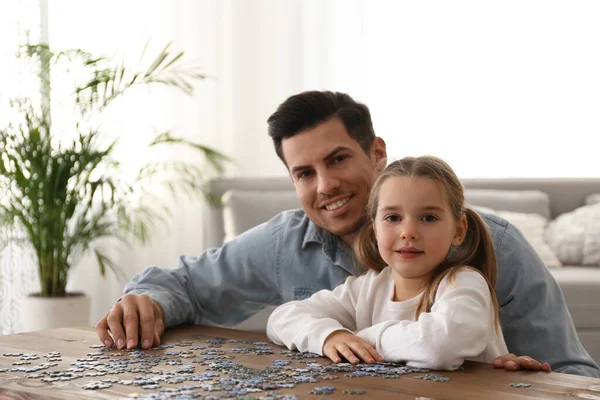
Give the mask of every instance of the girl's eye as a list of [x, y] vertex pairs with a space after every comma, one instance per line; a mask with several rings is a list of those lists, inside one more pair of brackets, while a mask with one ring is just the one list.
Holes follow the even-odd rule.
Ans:
[[389, 215], [385, 217], [384, 220], [390, 222], [396, 222], [400, 221], [400, 217], [397, 215]]
[[423, 221], [426, 222], [433, 222], [437, 220], [437, 217], [433, 215], [424, 215], [422, 218]]

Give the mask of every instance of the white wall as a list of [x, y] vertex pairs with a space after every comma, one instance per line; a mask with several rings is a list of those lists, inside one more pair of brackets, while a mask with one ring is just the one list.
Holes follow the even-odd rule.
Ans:
[[266, 119], [287, 96], [308, 89], [344, 90], [370, 106], [376, 130], [387, 142], [390, 159], [407, 155], [434, 154], [447, 159], [461, 177], [591, 177], [600, 175], [600, 163], [596, 162], [596, 146], [591, 145], [600, 133], [600, 50], [600, 3], [593, 1], [519, 1], [485, 2], [473, 0], [424, 2], [385, 0], [363, 1], [254, 1], [217, 3], [222, 10], [220, 68], [220, 142], [239, 163], [229, 174], [263, 176], [284, 175], [285, 171], [275, 156], [266, 132]]
[[367, 38], [368, 82], [368, 103], [371, 107], [377, 132], [387, 140], [389, 154], [396, 157], [429, 153], [444, 157], [462, 177], [591, 177], [600, 175], [600, 165], [597, 161], [597, 145], [600, 129], [600, 2], [595, 1], [542, 1], [536, 0], [472, 1], [370, 1], [366, 2], [365, 29]]

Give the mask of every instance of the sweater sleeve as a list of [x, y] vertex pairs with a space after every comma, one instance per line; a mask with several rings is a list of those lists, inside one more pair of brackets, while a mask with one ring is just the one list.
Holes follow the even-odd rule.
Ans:
[[180, 256], [177, 269], [151, 267], [134, 277], [124, 290], [125, 294], [146, 294], [153, 298], [164, 310], [166, 328], [184, 324], [193, 324], [227, 326], [237, 325], [268, 305], [280, 304], [281, 298], [276, 278], [278, 265], [277, 255], [280, 250], [281, 229], [285, 226], [287, 215], [283, 213], [270, 220], [243, 233], [219, 248], [209, 249], [198, 257]]
[[384, 359], [391, 362], [405, 362], [411, 366], [422, 368], [451, 370], [459, 367], [467, 357], [475, 357], [483, 353], [489, 343], [496, 335], [495, 327], [491, 324], [493, 309], [488, 286], [482, 275], [469, 268], [463, 268], [457, 272], [450, 283], [446, 278], [441, 282], [436, 295], [436, 300], [430, 312], [422, 313], [417, 321], [407, 320], [385, 321], [360, 331], [356, 334], [374, 346]]
[[339, 330], [344, 330], [351, 332], [356, 329], [355, 312], [356, 303], [359, 293], [362, 279], [351, 276], [341, 285], [332, 290], [322, 290], [303, 300], [288, 302], [276, 308], [270, 316], [267, 325], [267, 335], [275, 344], [284, 345], [290, 349], [305, 352], [310, 352], [322, 355], [322, 350], [325, 339], [333, 332]]

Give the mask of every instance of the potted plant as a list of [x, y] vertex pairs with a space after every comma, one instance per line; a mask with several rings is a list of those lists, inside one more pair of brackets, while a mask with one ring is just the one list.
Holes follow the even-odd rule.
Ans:
[[[134, 178], [127, 178], [114, 154], [120, 140], [108, 137], [98, 122], [98, 115], [118, 98], [125, 95], [133, 86], [164, 85], [188, 94], [192, 93], [193, 83], [205, 77], [183, 63], [183, 52], [172, 54], [168, 44], [143, 71], [132, 71], [123, 64], [76, 49], [56, 53], [44, 44], [23, 46], [23, 57], [38, 63], [42, 100], [36, 107], [31, 99], [20, 99], [12, 103], [21, 119], [0, 130], [0, 224], [5, 240], [18, 241], [32, 251], [40, 282], [40, 292], [28, 295], [21, 309], [23, 331], [55, 327], [88, 324], [90, 299], [83, 293], [67, 293], [68, 274], [84, 255], [93, 254], [102, 276], [108, 268], [118, 273], [118, 268], [102, 245], [102, 241], [129, 243], [135, 239], [144, 245], [151, 239], [152, 227], [168, 220], [169, 214], [165, 199], [153, 193], [150, 189], [164, 183], [173, 194], [181, 190], [190, 195], [204, 194], [202, 183], [208, 174], [220, 174], [229, 158], [209, 147], [163, 132], [150, 139], [148, 147], [171, 146], [185, 146], [199, 152], [207, 162], [203, 165], [182, 161], [155, 161], [142, 166]], [[53, 70], [65, 62], [68, 69], [78, 65], [78, 77], [84, 72], [85, 79], [74, 83], [72, 93], [76, 116], [73, 121], [74, 139], [65, 139], [53, 128], [50, 104]]]

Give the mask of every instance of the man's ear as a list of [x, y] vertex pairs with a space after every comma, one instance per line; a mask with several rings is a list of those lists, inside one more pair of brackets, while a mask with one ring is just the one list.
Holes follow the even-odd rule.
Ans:
[[460, 219], [457, 224], [456, 228], [455, 235], [452, 241], [452, 246], [457, 247], [461, 245], [465, 239], [468, 228], [468, 224], [467, 220], [466, 215], [462, 215]]
[[387, 154], [385, 141], [380, 137], [376, 137], [373, 141], [370, 151], [370, 157], [372, 161], [373, 166], [377, 173], [381, 173], [387, 165]]

